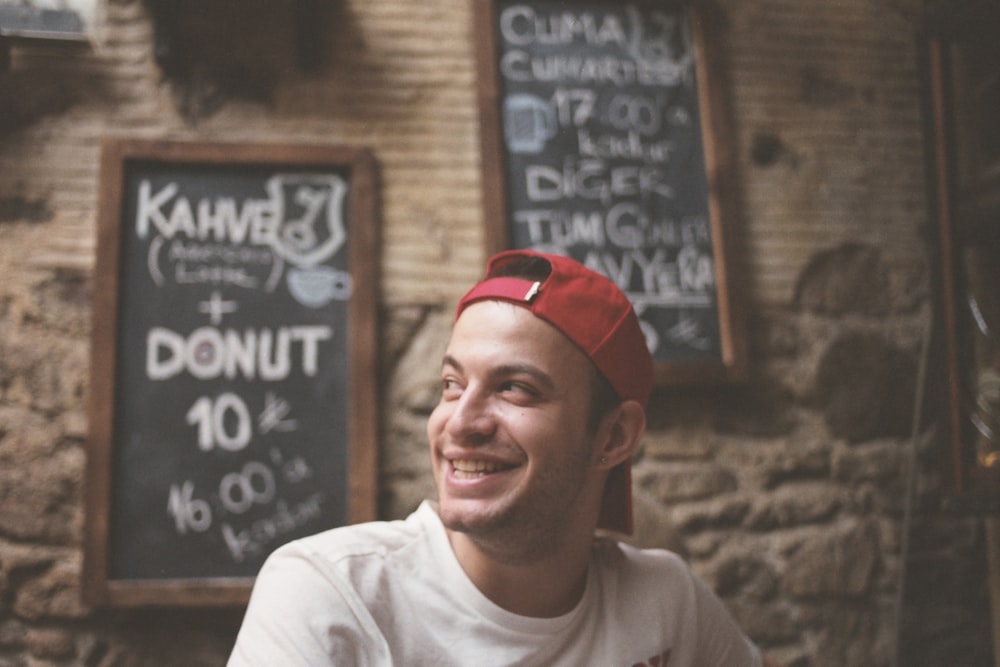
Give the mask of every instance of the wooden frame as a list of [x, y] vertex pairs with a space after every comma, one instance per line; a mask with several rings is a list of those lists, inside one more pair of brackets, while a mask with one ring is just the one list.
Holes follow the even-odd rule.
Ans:
[[[718, 384], [745, 381], [748, 372], [746, 343], [740, 301], [736, 294], [731, 257], [735, 234], [735, 194], [728, 131], [728, 115], [717, 53], [709, 47], [718, 41], [708, 37], [714, 27], [706, 2], [693, 7], [674, 7], [688, 24], [693, 45], [697, 93], [698, 119], [705, 171], [703, 186], [707, 193], [705, 204], [711, 238], [710, 251], [714, 273], [714, 306], [717, 314], [718, 342], [714, 357], [674, 360], [657, 358], [655, 379], [658, 385]], [[500, 63], [502, 56], [498, 26], [500, 7], [528, 8], [545, 5], [545, 1], [515, 3], [504, 0], [475, 0], [474, 6], [474, 32], [477, 45], [478, 94], [481, 135], [484, 216], [486, 224], [486, 248], [488, 255], [513, 246], [524, 247], [531, 244], [517, 243], [512, 239], [511, 175], [508, 171], [511, 154], [504, 132], [505, 85]], [[637, 0], [625, 4], [630, 8], [663, 8], [663, 3], [654, 4]], [[571, 11], [575, 3], [556, 3], [559, 11]], [[550, 21], [545, 29], [558, 31], [556, 22]], [[608, 2], [607, 7], [618, 8], [621, 4]], [[581, 7], [592, 7], [594, 3], [579, 3]], [[607, 29], [605, 36], [615, 32]]]
[[[97, 262], [94, 280], [83, 598], [93, 606], [232, 606], [246, 603], [256, 571], [230, 574], [225, 566], [207, 575], [143, 573], [135, 558], [116, 566], [115, 544], [131, 544], [117, 513], [136, 476], [156, 480], [171, 472], [153, 469], [153, 453], [196, 461], [185, 470], [228, 466], [213, 496], [190, 481], [171, 480], [169, 495], [149, 488], [153, 508], [148, 521], [159, 524], [168, 549], [196, 538], [219, 541], [217, 516], [235, 522], [257, 512], [270, 512], [244, 527], [227, 525], [231, 560], [245, 570], [251, 555], [259, 561], [291, 533], [377, 518], [377, 346], [378, 248], [376, 163], [369, 150], [326, 146], [200, 143], [109, 138], [102, 143]], [[181, 320], [209, 319], [216, 324], [241, 315], [251, 319], [226, 334], [264, 345], [265, 329], [249, 331], [262, 315], [275, 360], [280, 340], [289, 340], [291, 371], [267, 384], [269, 408], [284, 408], [283, 422], [273, 410], [266, 430], [260, 412], [256, 422], [232, 418], [250, 415], [238, 393], [263, 393], [265, 352], [242, 361], [241, 372], [216, 373], [229, 402], [211, 413], [190, 409], [186, 424], [140, 425], [143, 435], [157, 444], [135, 455], [127, 452], [140, 438], [122, 426], [130, 422], [124, 406], [132, 393], [167, 385], [161, 404], [185, 402], [185, 391], [206, 392], [191, 360], [183, 373], [152, 352], [153, 326], [146, 328], [145, 380], [125, 378], [143, 350], [128, 337], [135, 321], [157, 322], [163, 336], [173, 327], [190, 335]], [[227, 203], [213, 198], [215, 186], [253, 189], [273, 173], [267, 185], [286, 190], [270, 190], [266, 198], [239, 200], [240, 213], [230, 209], [226, 233], [221, 222], [195, 243], [152, 249], [153, 243], [167, 237], [143, 221], [180, 224], [195, 219], [180, 210], [187, 188], [198, 188], [220, 221]], [[307, 427], [315, 397], [337, 396], [327, 412], [347, 411], [342, 454], [347, 458], [343, 496], [317, 491], [296, 506], [280, 495], [336, 485], [317, 472], [338, 467], [333, 434], [309, 445], [316, 450], [292, 449], [315, 435]], [[148, 312], [136, 305], [131, 285], [142, 272], [129, 273], [132, 261], [147, 262], [150, 276], [162, 281], [164, 298]], [[300, 328], [281, 322], [286, 307], [290, 316], [323, 323], [330, 313], [347, 313], [349, 331], [337, 339], [338, 327], [315, 324]], [[284, 243], [291, 224], [320, 229], [329, 237], [297, 249]], [[175, 272], [161, 271], [169, 252], [192, 253], [189, 257], [213, 257], [217, 266], [174, 263]], [[196, 177], [155, 190], [143, 189], [162, 171]], [[303, 390], [300, 404], [279, 404], [276, 394]], [[328, 278], [335, 275], [352, 289], [334, 295]], [[343, 345], [346, 372], [327, 361]], [[207, 221], [191, 193], [187, 212]], [[320, 200], [325, 202], [311, 221], [305, 209]], [[135, 539], [135, 551], [150, 550], [144, 535]], [[325, 514], [335, 505], [344, 517], [331, 522]], [[266, 313], [253, 312], [255, 297], [269, 305]], [[333, 262], [346, 262], [348, 278], [332, 269]], [[135, 206], [147, 206], [132, 219], [126, 219]], [[169, 439], [177, 428], [187, 440]], [[248, 220], [262, 229], [239, 227]], [[227, 303], [216, 297], [219, 292], [232, 297]]]
[[997, 327], [1000, 300], [996, 270], [1000, 256], [1000, 228], [996, 221], [1000, 211], [1000, 131], [996, 130], [995, 111], [1000, 95], [1000, 51], [994, 38], [1000, 23], [1000, 10], [975, 1], [928, 3], [923, 21], [921, 45], [930, 216], [936, 224], [934, 263], [936, 342], [940, 371], [930, 382], [932, 405], [942, 408], [947, 430], [947, 446], [953, 503], [979, 511], [995, 511], [1000, 505], [1000, 333]]

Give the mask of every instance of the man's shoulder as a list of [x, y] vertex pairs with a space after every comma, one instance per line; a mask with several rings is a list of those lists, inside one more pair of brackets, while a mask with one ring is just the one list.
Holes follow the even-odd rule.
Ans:
[[645, 548], [636, 546], [608, 537], [599, 537], [594, 544], [594, 554], [605, 566], [615, 568], [631, 568], [661, 570], [666, 569], [673, 569], [687, 571], [688, 567], [685, 562], [677, 553], [661, 548]]
[[383, 560], [409, 548], [426, 537], [434, 514], [429, 515], [423, 506], [404, 520], [375, 521], [338, 527], [295, 540], [284, 545], [274, 552], [271, 559], [304, 559], [312, 562], [321, 561], [329, 565], [368, 558]]
[[[604, 539], [595, 543], [595, 557], [600, 564], [600, 589], [605, 619], [660, 619], [663, 636], [671, 640], [663, 646], [673, 645], [673, 656], [679, 664], [760, 665], [756, 652], [733, 621], [722, 602], [678, 554], [664, 549], [638, 548], [625, 543]], [[626, 633], [633, 625], [626, 622]]]
[[677, 554], [668, 550], [656, 548], [641, 548], [605, 537], [595, 541], [592, 563], [596, 564], [599, 575], [606, 581], [613, 580], [615, 589], [621, 592], [632, 591], [639, 595], [667, 590], [679, 595], [689, 595], [696, 579], [687, 563]]
[[258, 574], [234, 654], [249, 665], [251, 654], [258, 664], [329, 664], [329, 656], [339, 656], [335, 663], [358, 664], [358, 654], [370, 655], [364, 664], [388, 664], [388, 649], [381, 637], [376, 612], [391, 613], [391, 593], [410, 580], [408, 576], [432, 540], [435, 515], [428, 516], [422, 507], [404, 520], [372, 522], [334, 528], [286, 543], [269, 556]]

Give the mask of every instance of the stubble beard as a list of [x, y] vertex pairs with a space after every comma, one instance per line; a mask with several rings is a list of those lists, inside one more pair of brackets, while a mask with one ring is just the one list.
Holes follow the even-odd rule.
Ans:
[[510, 565], [520, 565], [539, 561], [556, 553], [565, 541], [571, 524], [574, 511], [579, 509], [579, 495], [583, 488], [589, 458], [583, 451], [580, 455], [568, 460], [565, 465], [536, 480], [534, 490], [528, 495], [502, 501], [483, 512], [472, 516], [460, 510], [451, 513], [442, 505], [440, 509], [441, 520], [447, 529], [464, 534], [480, 550], [498, 562]]

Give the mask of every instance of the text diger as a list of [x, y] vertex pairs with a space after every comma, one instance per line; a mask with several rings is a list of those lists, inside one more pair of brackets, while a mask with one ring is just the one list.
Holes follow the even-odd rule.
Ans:
[[209, 379], [221, 376], [231, 379], [240, 374], [249, 381], [258, 378], [267, 381], [283, 380], [292, 373], [292, 359], [293, 347], [300, 347], [301, 371], [306, 376], [317, 375], [319, 342], [332, 339], [333, 327], [321, 325], [279, 327], [276, 331], [266, 328], [240, 332], [232, 329], [222, 330], [212, 327], [200, 327], [186, 336], [164, 327], [152, 327], [147, 334], [146, 374], [150, 380], [164, 380], [174, 377], [185, 370], [198, 379]]
[[527, 199], [532, 202], [549, 202], [576, 198], [609, 202], [617, 198], [641, 196], [650, 193], [654, 193], [666, 199], [674, 199], [676, 195], [664, 171], [655, 165], [616, 165], [609, 168], [603, 160], [566, 158], [562, 169], [547, 165], [533, 164], [525, 166], [524, 175]]

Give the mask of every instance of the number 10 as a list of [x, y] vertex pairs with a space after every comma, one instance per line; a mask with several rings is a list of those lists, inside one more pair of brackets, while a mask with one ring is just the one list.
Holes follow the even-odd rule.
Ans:
[[[245, 403], [239, 396], [230, 392], [219, 394], [214, 403], [210, 397], [200, 397], [189, 410], [186, 416], [187, 423], [198, 427], [198, 447], [204, 451], [210, 451], [217, 445], [223, 449], [230, 451], [239, 451], [247, 445], [251, 437], [251, 418]], [[230, 410], [235, 418], [235, 431], [232, 435], [227, 431], [226, 417]]]

